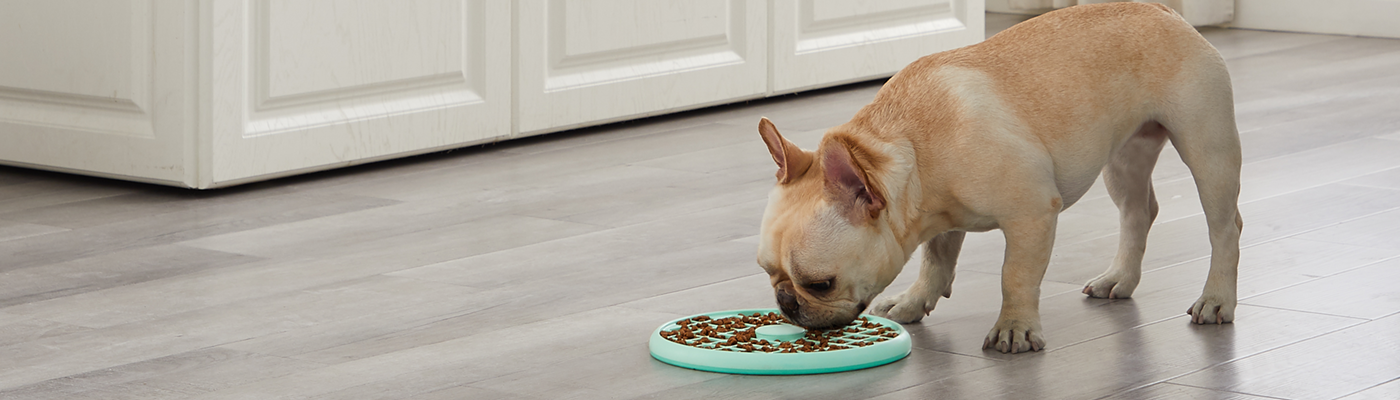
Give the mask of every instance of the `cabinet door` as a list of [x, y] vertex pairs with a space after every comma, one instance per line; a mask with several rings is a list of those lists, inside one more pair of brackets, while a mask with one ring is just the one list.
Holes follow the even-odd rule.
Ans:
[[496, 1], [426, 0], [309, 0], [303, 1], [213, 0], [207, 23], [212, 29], [208, 69], [212, 71], [207, 98], [212, 141], [203, 179], [205, 184], [215, 186], [448, 148], [510, 136], [510, 18], [510, 3]]
[[184, 154], [193, 142], [194, 119], [185, 104], [191, 99], [186, 89], [195, 87], [196, 76], [186, 50], [196, 38], [185, 24], [191, 11], [185, 2], [138, 0], [87, 1], [79, 0], [0, 2], [0, 163], [13, 165], [175, 185], [192, 184], [195, 171], [187, 166]]
[[772, 85], [774, 93], [790, 92], [803, 89], [889, 76], [919, 57], [975, 43], [984, 39], [984, 0], [775, 0], [773, 11], [773, 66]]
[[533, 134], [762, 96], [766, 91], [766, 3], [758, 0], [594, 0], [588, 1], [528, 0], [517, 3], [518, 67], [518, 131]]

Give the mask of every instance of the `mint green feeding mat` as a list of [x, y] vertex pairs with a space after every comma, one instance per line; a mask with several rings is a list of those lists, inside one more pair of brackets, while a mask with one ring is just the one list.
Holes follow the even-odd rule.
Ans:
[[706, 313], [667, 322], [654, 331], [649, 340], [650, 355], [663, 362], [690, 369], [734, 374], [773, 375], [815, 374], [856, 370], [887, 364], [902, 359], [910, 353], [912, 344], [909, 334], [896, 322], [875, 316], [863, 315], [845, 327], [828, 331], [809, 331], [783, 322], [776, 309], [752, 309]]

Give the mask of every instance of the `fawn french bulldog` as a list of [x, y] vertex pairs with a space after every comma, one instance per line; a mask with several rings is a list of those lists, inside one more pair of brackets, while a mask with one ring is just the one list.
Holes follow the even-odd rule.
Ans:
[[[758, 263], [770, 276], [780, 310], [793, 322], [814, 330], [844, 325], [866, 310], [905, 323], [916, 322], [933, 310], [940, 297], [950, 297], [955, 264], [965, 233], [1000, 229], [1005, 237], [1001, 313], [982, 346], [1010, 353], [1041, 350], [1045, 345], [1038, 308], [1039, 288], [1051, 256], [1058, 214], [1078, 201], [1101, 174], [1120, 215], [1120, 248], [1109, 269], [1086, 284], [1083, 293], [1096, 298], [1129, 298], [1139, 281], [1147, 234], [1158, 210], [1150, 176], [1164, 143], [1170, 140], [1193, 175], [1208, 224], [1212, 260], [1203, 292], [1187, 312], [1196, 324], [1232, 322], [1236, 305], [1236, 280], [1242, 222], [1237, 209], [1242, 154], [1234, 117], [1231, 84], [1222, 56], [1191, 26], [1168, 8], [1157, 4], [1110, 3], [1070, 7], [1028, 20], [975, 45], [922, 57], [894, 75], [850, 121], [827, 131], [815, 151], [804, 150], [783, 138], [769, 119], [760, 120], [759, 132], [778, 168], [761, 227]], [[904, 292], [873, 303], [921, 244], [924, 256], [917, 281]]]

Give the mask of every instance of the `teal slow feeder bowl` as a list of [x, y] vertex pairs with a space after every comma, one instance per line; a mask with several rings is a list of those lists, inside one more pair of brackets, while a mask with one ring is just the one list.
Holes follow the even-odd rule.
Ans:
[[[650, 354], [658, 360], [676, 366], [703, 371], [755, 375], [783, 375], [816, 374], [857, 370], [887, 364], [904, 358], [911, 352], [912, 344], [909, 333], [898, 323], [881, 317], [863, 315], [851, 324], [838, 330], [822, 332], [809, 332], [802, 328], [782, 323], [776, 309], [748, 309], [716, 312], [696, 315], [667, 322], [652, 333], [649, 342]], [[714, 321], [722, 322], [726, 327], [715, 328]]]

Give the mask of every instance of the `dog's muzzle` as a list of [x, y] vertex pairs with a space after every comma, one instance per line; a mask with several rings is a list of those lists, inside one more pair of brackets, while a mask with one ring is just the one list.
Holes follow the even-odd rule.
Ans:
[[800, 305], [794, 292], [796, 290], [790, 280], [779, 283], [775, 288], [775, 296], [778, 304], [781, 311], [791, 319], [799, 316]]

